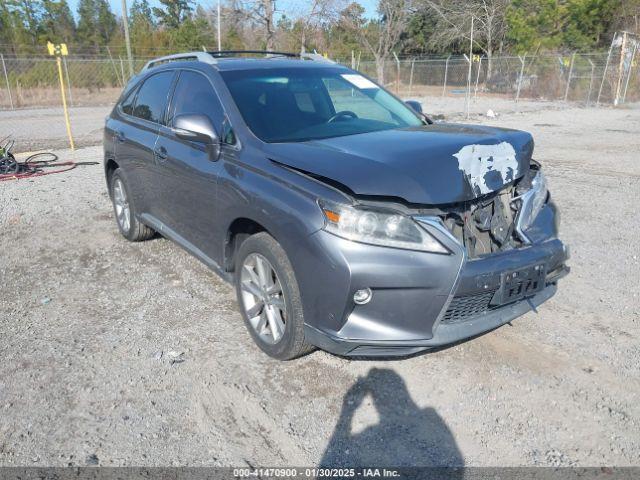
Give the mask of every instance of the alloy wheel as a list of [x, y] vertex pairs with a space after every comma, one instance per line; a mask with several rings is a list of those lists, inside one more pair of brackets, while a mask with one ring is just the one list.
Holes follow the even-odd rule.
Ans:
[[123, 182], [118, 178], [116, 178], [114, 183], [113, 192], [113, 198], [117, 220], [122, 230], [126, 233], [128, 233], [131, 225], [130, 212], [130, 208]]
[[285, 332], [286, 316], [286, 306], [284, 294], [281, 283], [275, 270], [269, 261], [263, 256], [257, 253], [252, 253], [245, 258], [241, 269], [240, 278], [243, 306], [250, 324], [254, 330], [263, 341], [269, 344], [276, 344], [281, 340]]

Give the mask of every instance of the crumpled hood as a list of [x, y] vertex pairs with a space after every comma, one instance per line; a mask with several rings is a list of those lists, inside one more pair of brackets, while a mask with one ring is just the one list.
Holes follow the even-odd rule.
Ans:
[[528, 169], [533, 149], [533, 141], [530, 133], [493, 127], [450, 124], [435, 124], [422, 127], [376, 132], [295, 143], [265, 144], [265, 152], [270, 159], [304, 172], [329, 179], [344, 186], [356, 195], [397, 197], [411, 203], [431, 205], [446, 204], [472, 200], [480, 196], [500, 189], [523, 175]]

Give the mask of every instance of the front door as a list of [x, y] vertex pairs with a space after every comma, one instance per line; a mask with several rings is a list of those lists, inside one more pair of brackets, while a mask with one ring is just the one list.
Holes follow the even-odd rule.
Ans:
[[178, 138], [172, 130], [173, 120], [179, 114], [206, 114], [210, 119], [220, 136], [224, 115], [222, 106], [209, 79], [200, 72], [181, 69], [169, 109], [167, 125], [160, 128], [155, 150], [161, 178], [159, 186], [162, 199], [163, 221], [178, 235], [211, 258], [215, 259], [213, 241], [216, 218], [216, 193], [218, 175], [221, 164], [217, 159], [211, 158], [208, 149], [202, 144]]

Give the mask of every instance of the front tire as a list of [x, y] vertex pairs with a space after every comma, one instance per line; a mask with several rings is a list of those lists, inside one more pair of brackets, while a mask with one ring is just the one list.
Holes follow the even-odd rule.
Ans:
[[130, 190], [124, 176], [123, 171], [119, 168], [112, 173], [110, 181], [110, 196], [112, 201], [117, 224], [121, 234], [130, 241], [135, 242], [147, 240], [153, 236], [155, 231], [138, 221]]
[[235, 280], [238, 303], [248, 330], [256, 344], [271, 357], [281, 360], [294, 359], [311, 351], [314, 348], [305, 341], [302, 303], [298, 285], [293, 268], [285, 252], [278, 242], [266, 232], [261, 232], [246, 239], [239, 248], [235, 264]]

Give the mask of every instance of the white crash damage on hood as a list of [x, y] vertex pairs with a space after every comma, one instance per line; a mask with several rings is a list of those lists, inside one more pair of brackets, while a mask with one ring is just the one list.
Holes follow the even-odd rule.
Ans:
[[515, 150], [509, 142], [502, 142], [498, 144], [490, 145], [473, 144], [465, 146], [453, 155], [458, 161], [459, 168], [469, 183], [476, 197], [495, 191], [518, 176], [518, 163]]

